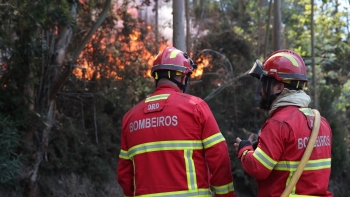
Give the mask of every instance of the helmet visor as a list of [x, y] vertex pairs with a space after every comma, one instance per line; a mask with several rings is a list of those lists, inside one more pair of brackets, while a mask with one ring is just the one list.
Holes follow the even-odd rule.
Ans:
[[248, 71], [248, 75], [255, 77], [259, 79], [261, 79], [261, 78], [264, 74], [262, 63], [260, 60], [256, 60], [253, 66], [249, 72]]

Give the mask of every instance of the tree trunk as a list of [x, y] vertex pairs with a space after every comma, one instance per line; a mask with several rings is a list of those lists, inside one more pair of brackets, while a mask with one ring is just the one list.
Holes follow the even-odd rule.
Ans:
[[184, 13], [184, 0], [175, 0], [177, 1], [173, 1], [173, 46], [182, 51], [186, 51], [186, 46], [185, 29], [184, 22], [185, 24]]
[[311, 7], [312, 5], [311, 12], [311, 52], [312, 68], [312, 72], [313, 90], [314, 108], [317, 109], [318, 109], [318, 105], [317, 90], [316, 70], [315, 65], [315, 60], [314, 43], [314, 0], [311, 0]]
[[189, 6], [189, 0], [185, 0], [185, 9], [186, 25], [186, 52], [189, 54], [191, 54], [191, 46], [190, 39], [191, 41], [190, 28], [191, 27], [190, 23]]
[[269, 4], [268, 15], [268, 17], [266, 25], [265, 41], [264, 60], [267, 56], [268, 50], [268, 40], [269, 36], [270, 24], [271, 14], [272, 4], [272, 0], [271, 0]]
[[157, 54], [159, 51], [159, 38], [158, 23], [159, 23], [158, 16], [158, 11], [159, 13], [158, 9], [159, 5], [158, 7], [158, 0], [155, 0], [155, 34], [156, 52]]
[[262, 15], [261, 11], [262, 11], [264, 6], [264, 2], [263, 0], [259, 0], [258, 18], [258, 26], [259, 24], [258, 31], [258, 46], [257, 57], [260, 57], [262, 49], [262, 43], [264, 39], [263, 25], [263, 21], [261, 19], [261, 15]]
[[273, 44], [273, 49], [274, 51], [282, 49], [281, 29], [281, 4], [280, 0], [274, 0], [274, 24], [273, 28], [274, 36], [273, 35], [274, 40]]
[[[40, 196], [37, 183], [40, 165], [43, 159], [47, 160], [46, 152], [49, 144], [49, 138], [52, 127], [55, 121], [56, 105], [56, 100], [54, 96], [64, 83], [69, 75], [72, 71], [73, 63], [75, 63], [84, 47], [101, 24], [105, 18], [110, 8], [111, 0], [106, 0], [104, 8], [99, 18], [89, 32], [84, 38], [75, 51], [69, 63], [65, 62], [68, 46], [73, 33], [72, 27], [58, 27], [58, 39], [56, 43], [54, 41], [50, 42], [49, 37], [45, 38], [49, 40], [46, 42], [55, 46], [51, 46], [54, 57], [50, 63], [46, 62], [45, 68], [48, 65], [54, 65], [54, 69], [43, 69], [42, 76], [47, 76], [43, 80], [42, 78], [41, 83], [48, 83], [49, 89], [43, 89], [44, 85], [41, 84], [36, 96], [35, 109], [40, 115], [42, 112], [46, 113], [45, 122], [46, 127], [42, 129], [38, 128], [29, 128], [27, 138], [28, 144], [32, 146], [34, 150], [32, 156], [32, 163], [29, 164], [25, 171], [23, 179], [26, 185], [26, 190], [23, 195], [27, 197], [36, 197]], [[77, 4], [72, 2], [71, 9], [71, 14], [73, 18], [77, 18]], [[61, 66], [68, 65], [63, 73], [61, 75]], [[46, 33], [43, 33], [42, 37], [46, 37]], [[47, 74], [44, 72], [54, 72], [51, 74]], [[55, 83], [52, 86], [50, 83], [51, 81]], [[35, 143], [31, 143], [32, 140]]]

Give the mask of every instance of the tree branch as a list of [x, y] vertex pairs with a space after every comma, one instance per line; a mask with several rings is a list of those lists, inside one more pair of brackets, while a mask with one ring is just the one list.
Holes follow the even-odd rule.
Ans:
[[71, 61], [74, 62], [77, 60], [80, 54], [89, 40], [90, 40], [93, 35], [101, 25], [103, 21], [104, 21], [106, 17], [108, 12], [111, 5], [111, 0], [106, 0], [103, 10], [99, 18], [94, 25], [90, 30], [87, 35], [86, 35], [82, 41], [78, 46], [75, 52], [74, 53]]
[[82, 41], [78, 46], [73, 55], [69, 65], [71, 67], [67, 69], [66, 69], [59, 79], [57, 81], [50, 91], [49, 98], [50, 99], [54, 96], [66, 80], [72, 70], [72, 66], [76, 61], [87, 43], [91, 38], [93, 34], [97, 31], [98, 28], [102, 23], [106, 17], [108, 12], [111, 5], [111, 0], [106, 0], [104, 7], [101, 14], [99, 18]]

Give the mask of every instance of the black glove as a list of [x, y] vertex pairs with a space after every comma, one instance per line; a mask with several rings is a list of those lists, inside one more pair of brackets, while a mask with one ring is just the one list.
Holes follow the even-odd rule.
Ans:
[[258, 145], [258, 141], [257, 140], [253, 142], [252, 143], [253, 149], [255, 150], [256, 149]]
[[238, 150], [238, 154], [240, 150], [240, 149], [247, 146], [251, 146], [252, 145], [250, 141], [248, 140], [243, 140], [239, 143]]

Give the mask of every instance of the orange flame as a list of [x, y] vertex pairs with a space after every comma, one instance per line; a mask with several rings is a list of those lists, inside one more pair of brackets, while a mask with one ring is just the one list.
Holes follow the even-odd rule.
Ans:
[[197, 70], [196, 68], [192, 76], [195, 77], [199, 77], [203, 75], [204, 68], [208, 66], [209, 64], [209, 60], [211, 59], [204, 57], [200, 57], [202, 58], [198, 59]]
[[[149, 66], [148, 70], [144, 77], [151, 77], [151, 69], [153, 61], [157, 54], [153, 54], [147, 50], [146, 51], [146, 46], [147, 42], [140, 41], [141, 32], [134, 29], [130, 35], [129, 33], [129, 43], [122, 42], [125, 38], [121, 36], [116, 39], [122, 44], [121, 49], [133, 53], [133, 52], [138, 53], [141, 49], [142, 53], [138, 55], [140, 55], [144, 61], [146, 61]], [[86, 60], [84, 52], [80, 55], [79, 64], [81, 69], [76, 69], [72, 72], [79, 78], [83, 78], [88, 80], [95, 79], [93, 80], [100, 79], [100, 70], [101, 66], [97, 65], [93, 65]], [[108, 58], [108, 62], [113, 63], [118, 66], [119, 70], [124, 70], [126, 65], [130, 65], [130, 62], [124, 62], [120, 59], [113, 57], [111, 53]], [[114, 70], [109, 70], [109, 68], [103, 67], [105, 69], [104, 72], [106, 72], [109, 78], [116, 80], [122, 80], [122, 77], [118, 76], [118, 73]], [[93, 36], [91, 42], [86, 46], [85, 53], [93, 53], [92, 42], [97, 40], [96, 36]], [[101, 39], [100, 43], [101, 43], [102, 47], [100, 48], [105, 48], [108, 43], [114, 43], [116, 38], [112, 38], [107, 42], [107, 39]], [[159, 47], [159, 52], [164, 50], [167, 46], [161, 43]], [[147, 30], [151, 33], [152, 29], [147, 25]], [[147, 35], [148, 37], [144, 40], [154, 39]]]
[[197, 69], [195, 69], [194, 73], [192, 75], [193, 77], [198, 78], [202, 76], [204, 71], [204, 68], [213, 66], [210, 64], [211, 58], [212, 57], [200, 56], [200, 57], [196, 59], [197, 65]]
[[[126, 51], [130, 54], [123, 54], [123, 56], [128, 58], [131, 53], [132, 57], [136, 56], [144, 61], [148, 63], [148, 69], [144, 77], [151, 77], [151, 69], [154, 59], [158, 53], [154, 54], [147, 50], [149, 44], [149, 40], [154, 40], [154, 34], [152, 26], [144, 24], [140, 24], [141, 26], [144, 25], [145, 29], [149, 33], [146, 33], [146, 38], [140, 39], [141, 36], [145, 36], [140, 30], [134, 29], [132, 31], [126, 38], [117, 33], [115, 33], [119, 36], [112, 36], [109, 38], [104, 38], [99, 41], [102, 45], [101, 48], [105, 48], [112, 43], [118, 42], [121, 46], [122, 51]], [[103, 73], [107, 73], [107, 77], [117, 80], [122, 80], [122, 77], [118, 75], [118, 71], [114, 70], [108, 67], [103, 67], [100, 65], [94, 65], [87, 59], [92, 59], [85, 56], [89, 54], [93, 54], [94, 50], [92, 43], [96, 42], [97, 36], [93, 36], [91, 42], [87, 45], [85, 50], [83, 51], [78, 60], [80, 69], [74, 69], [73, 73], [79, 78], [83, 78], [89, 80], [93, 80], [100, 79], [102, 73], [101, 69], [103, 69]], [[126, 66], [130, 65], [131, 63], [113, 56], [113, 54], [108, 54], [108, 62], [118, 66], [118, 70], [124, 70]], [[195, 71], [192, 76], [197, 77], [203, 75], [203, 68], [209, 64], [209, 60], [203, 59]], [[133, 16], [137, 16], [137, 10], [131, 6], [127, 8], [129, 13]], [[159, 52], [163, 51], [168, 45], [161, 43], [157, 43]], [[78, 0], [82, 4], [86, 4], [87, 0]], [[125, 42], [126, 39], [129, 42]], [[118, 9], [117, 7], [114, 9]], [[138, 51], [142, 51], [141, 53]]]

